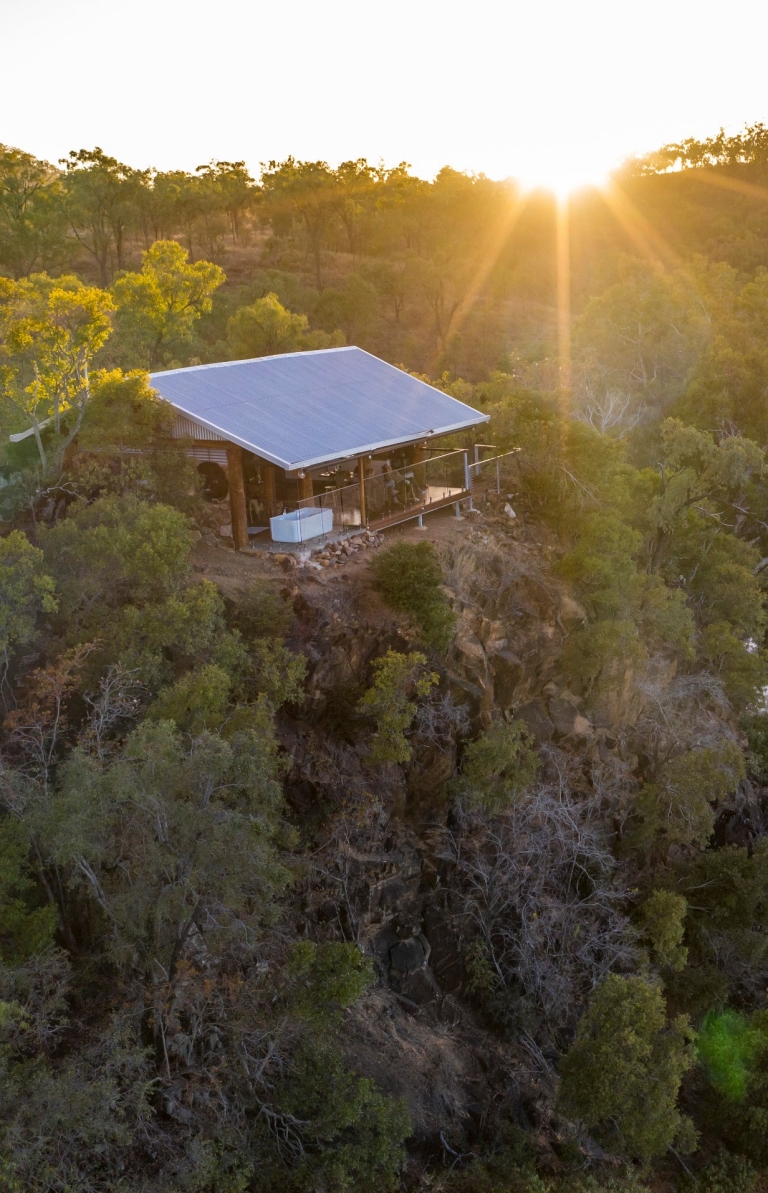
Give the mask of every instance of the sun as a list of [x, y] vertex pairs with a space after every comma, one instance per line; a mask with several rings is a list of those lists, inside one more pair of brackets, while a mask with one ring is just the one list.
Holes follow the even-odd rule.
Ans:
[[550, 161], [541, 164], [540, 168], [533, 167], [519, 179], [525, 191], [544, 190], [554, 194], [558, 201], [563, 202], [576, 192], [588, 188], [603, 188], [607, 181], [608, 171], [592, 168], [585, 162]]

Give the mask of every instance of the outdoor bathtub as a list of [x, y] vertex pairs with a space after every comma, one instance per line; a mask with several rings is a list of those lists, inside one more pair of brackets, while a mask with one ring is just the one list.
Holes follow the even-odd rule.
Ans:
[[333, 510], [316, 507], [306, 507], [270, 518], [270, 532], [273, 541], [290, 543], [303, 542], [331, 532], [333, 528]]

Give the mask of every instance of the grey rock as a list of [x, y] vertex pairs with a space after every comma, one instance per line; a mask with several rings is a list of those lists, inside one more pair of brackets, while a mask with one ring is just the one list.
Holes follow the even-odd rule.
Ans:
[[541, 745], [551, 740], [555, 730], [554, 726], [539, 701], [534, 700], [516, 710], [515, 717], [525, 723], [537, 744]]
[[390, 949], [389, 954], [391, 968], [397, 972], [403, 974], [413, 973], [423, 965], [425, 958], [425, 954], [422, 945], [418, 939], [414, 938], [410, 940], [401, 941]]

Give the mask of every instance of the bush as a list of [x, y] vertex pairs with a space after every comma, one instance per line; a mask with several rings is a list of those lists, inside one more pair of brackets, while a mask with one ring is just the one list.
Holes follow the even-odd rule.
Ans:
[[246, 640], [284, 638], [289, 632], [293, 619], [293, 612], [291, 606], [280, 594], [275, 584], [263, 579], [254, 579], [245, 593], [238, 598], [231, 620], [234, 627], [238, 629]]
[[680, 1188], [680, 1193], [754, 1193], [758, 1186], [759, 1175], [747, 1159], [723, 1151], [719, 1156], [700, 1173], [684, 1181]]
[[496, 722], [475, 741], [466, 745], [459, 778], [454, 783], [454, 790], [469, 807], [479, 808], [492, 813], [501, 811], [527, 790], [536, 779], [538, 768], [538, 757], [533, 745], [533, 740], [526, 726], [522, 722], [514, 721], [510, 723]]
[[660, 990], [640, 976], [624, 977], [611, 973], [596, 990], [579, 1025], [576, 1039], [561, 1065], [560, 1107], [567, 1115], [582, 1120], [604, 1145], [645, 1162], [665, 1153], [669, 1146], [682, 1137], [682, 1147], [692, 1144], [693, 1125], [679, 1113], [675, 1105], [682, 1076], [695, 1062], [691, 1045], [694, 1034], [685, 1015], [667, 1024], [664, 1000]]
[[438, 681], [438, 676], [425, 671], [426, 657], [419, 653], [405, 655], [389, 650], [385, 656], [374, 661], [375, 678], [372, 688], [368, 690], [358, 704], [359, 711], [373, 716], [377, 723], [371, 750], [371, 759], [374, 763], [389, 762], [407, 763], [412, 758], [412, 748], [405, 736], [418, 707], [409, 697], [410, 693], [424, 698]]
[[657, 890], [652, 893], [639, 909], [638, 919], [642, 929], [644, 937], [650, 944], [654, 959], [659, 965], [668, 967], [674, 970], [680, 970], [686, 965], [688, 950], [682, 944], [685, 928], [685, 919], [687, 908], [687, 901], [683, 896], [664, 890]]
[[441, 652], [447, 649], [454, 631], [455, 618], [443, 589], [443, 574], [431, 543], [425, 541], [417, 544], [398, 543], [380, 553], [372, 562], [376, 587], [393, 608], [411, 615], [419, 628], [424, 642], [428, 646]]
[[766, 1040], [745, 1016], [731, 1010], [712, 1012], [706, 1017], [700, 1029], [697, 1041], [697, 1052], [713, 1086], [729, 1101], [740, 1102], [746, 1097], [749, 1074], [758, 1053], [765, 1050]]

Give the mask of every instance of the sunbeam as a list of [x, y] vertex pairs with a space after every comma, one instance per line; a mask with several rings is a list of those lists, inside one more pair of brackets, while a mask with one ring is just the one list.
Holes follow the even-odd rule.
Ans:
[[646, 255], [664, 267], [680, 268], [682, 262], [682, 258], [627, 196], [625, 191], [612, 179], [600, 192], [609, 209], [636, 246]]
[[496, 227], [492, 231], [468, 290], [462, 299], [450, 323], [450, 330], [453, 334], [459, 330], [476, 302], [483, 287], [506, 245], [528, 202], [528, 194], [522, 194], [517, 196], [513, 204]]
[[562, 414], [566, 415], [570, 404], [571, 374], [571, 321], [569, 199], [565, 196], [556, 201], [556, 277], [557, 333], [559, 377], [559, 398]]

